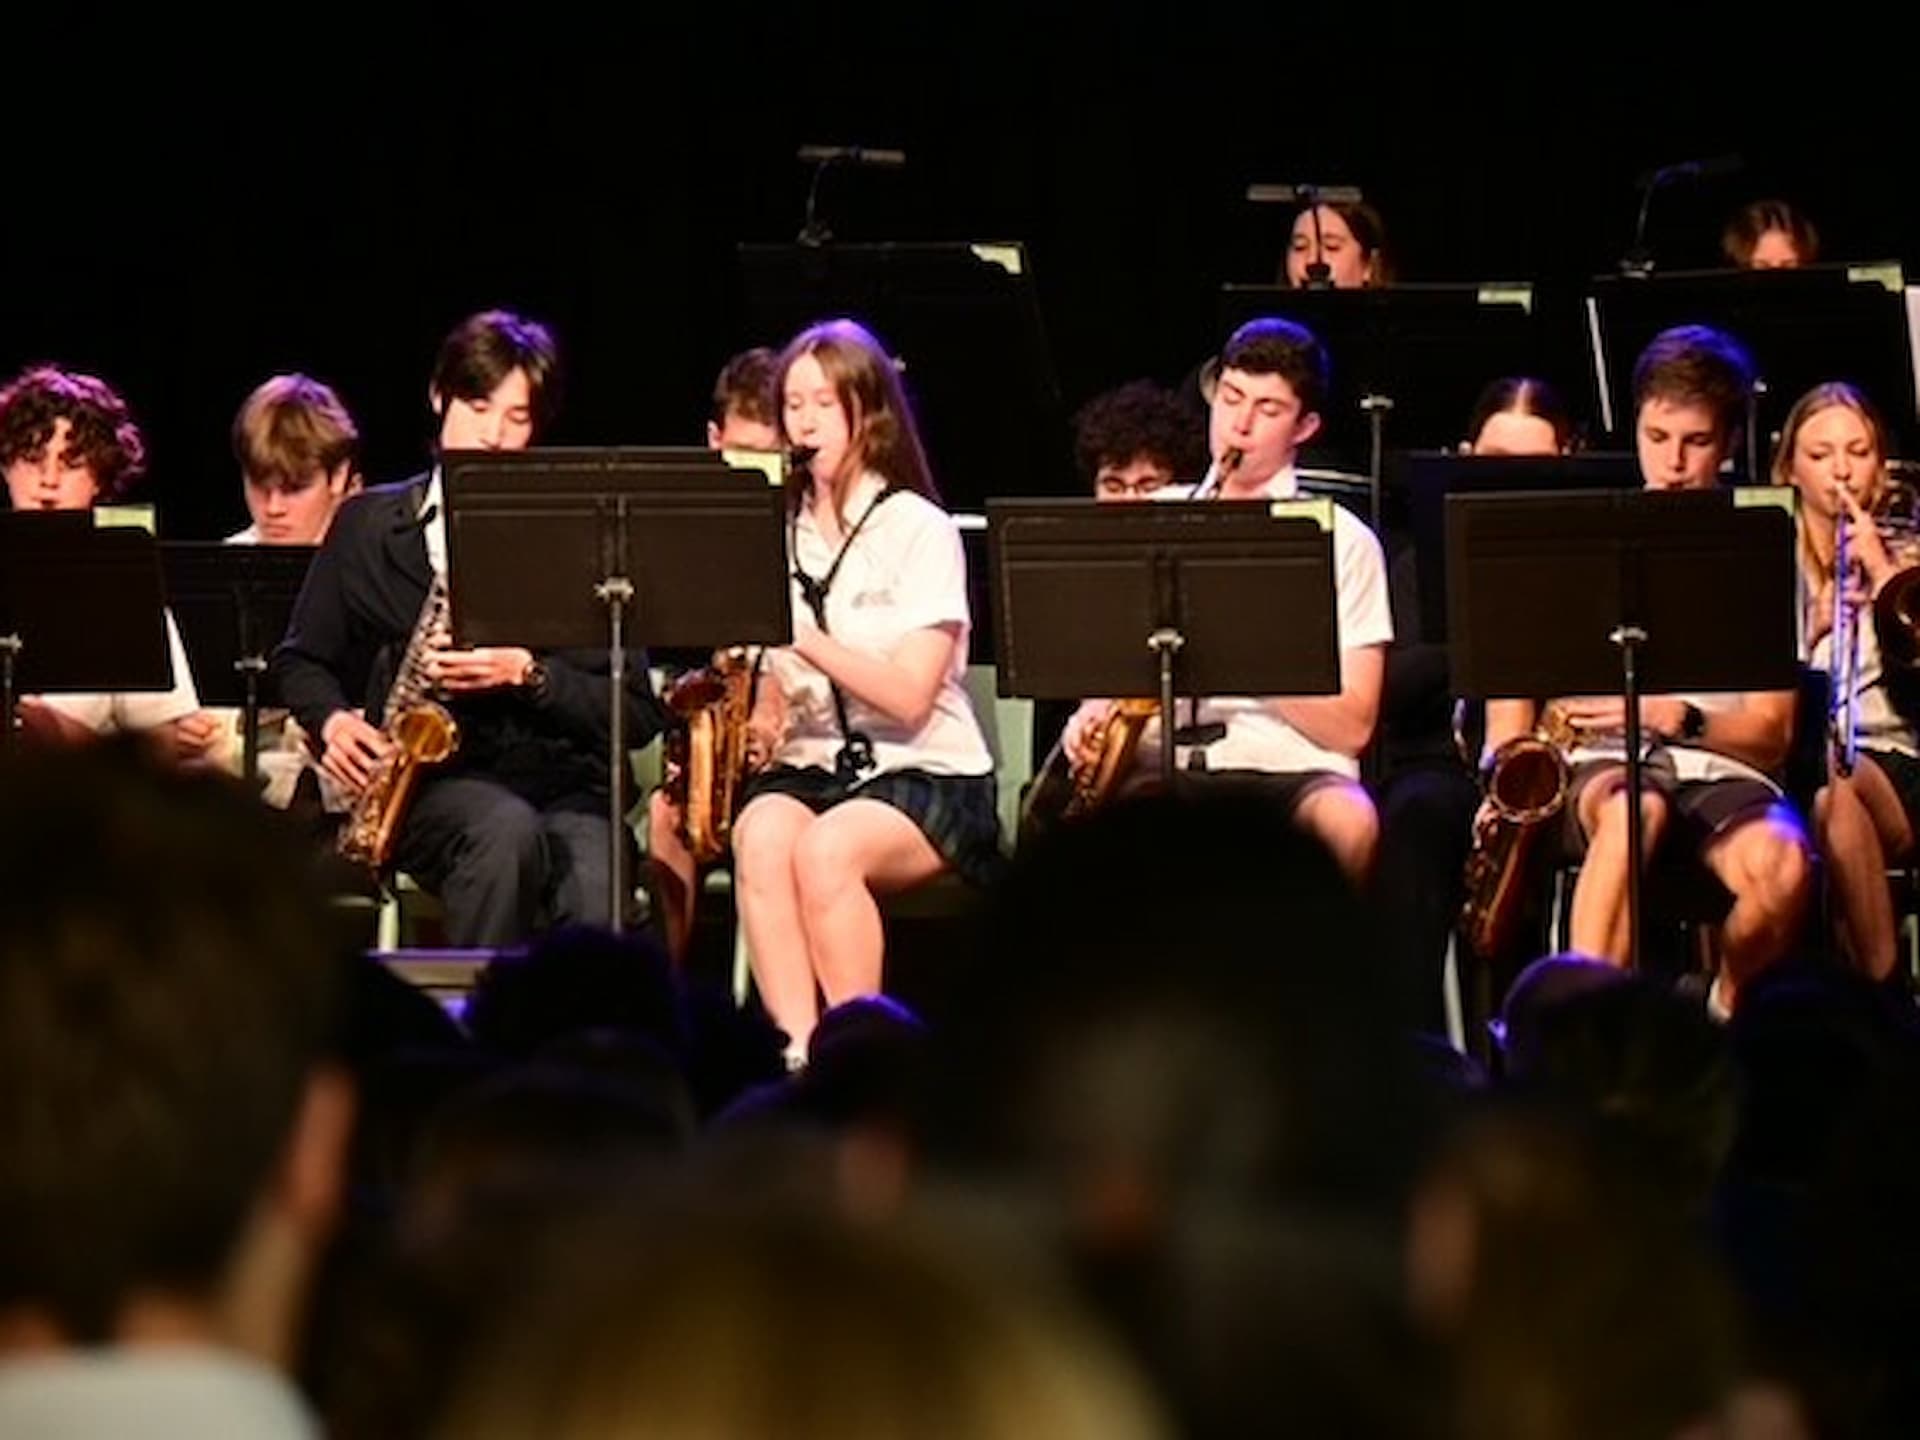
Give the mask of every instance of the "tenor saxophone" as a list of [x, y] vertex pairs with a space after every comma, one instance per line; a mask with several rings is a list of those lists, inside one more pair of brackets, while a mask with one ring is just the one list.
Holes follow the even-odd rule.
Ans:
[[1028, 792], [1021, 820], [1022, 833], [1034, 833], [1063, 821], [1077, 820], [1095, 811], [1112, 798], [1122, 777], [1130, 770], [1147, 722], [1160, 711], [1157, 699], [1118, 699], [1103, 718], [1089, 727], [1080, 762], [1068, 758], [1063, 744], [1058, 744]]
[[751, 716], [754, 666], [748, 651], [738, 647], [716, 653], [711, 666], [682, 676], [667, 694], [667, 706], [686, 723], [670, 737], [667, 761], [667, 792], [681, 809], [681, 837], [696, 861], [707, 865], [723, 859], [730, 850], [731, 828], [748, 768], [749, 720]]
[[1477, 825], [1466, 869], [1466, 897], [1460, 924], [1474, 953], [1486, 959], [1502, 952], [1519, 917], [1527, 859], [1543, 826], [1565, 808], [1570, 778], [1568, 755], [1577, 737], [1573, 725], [1556, 705], [1548, 705], [1533, 732], [1507, 740], [1493, 753], [1486, 783], [1487, 816]]
[[443, 763], [459, 746], [459, 727], [449, 711], [432, 698], [427, 662], [435, 633], [446, 626], [450, 597], [443, 577], [436, 573], [398, 666], [383, 711], [388, 749], [344, 819], [337, 843], [338, 854], [379, 874], [388, 869], [400, 825], [424, 769]]

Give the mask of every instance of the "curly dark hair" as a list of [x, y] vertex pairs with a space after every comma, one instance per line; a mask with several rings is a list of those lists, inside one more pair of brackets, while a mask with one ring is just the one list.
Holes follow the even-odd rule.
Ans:
[[1176, 479], [1198, 476], [1206, 467], [1205, 429], [1173, 393], [1148, 380], [1136, 380], [1094, 397], [1077, 412], [1073, 422], [1077, 465], [1084, 483], [1092, 485], [1103, 465], [1122, 466], [1143, 456], [1162, 463]]
[[1281, 317], [1262, 317], [1246, 322], [1228, 339], [1219, 359], [1219, 370], [1238, 369], [1250, 374], [1277, 374], [1288, 382], [1299, 402], [1302, 415], [1321, 412], [1331, 385], [1331, 366], [1325, 350], [1318, 338], [1304, 326]]
[[99, 501], [114, 501], [145, 473], [145, 445], [124, 399], [105, 382], [96, 377], [41, 364], [24, 371], [0, 390], [0, 468], [41, 454], [52, 439], [58, 419], [69, 421], [67, 453], [83, 460], [95, 478]]

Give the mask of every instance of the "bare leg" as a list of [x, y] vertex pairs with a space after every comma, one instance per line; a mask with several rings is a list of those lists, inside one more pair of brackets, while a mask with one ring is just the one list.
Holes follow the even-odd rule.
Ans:
[[855, 799], [841, 803], [821, 816], [799, 840], [793, 861], [805, 931], [814, 971], [829, 1006], [880, 991], [883, 971], [883, 929], [874, 894], [906, 888], [931, 878], [945, 868], [941, 856], [917, 825], [900, 810], [879, 801]]
[[[1621, 968], [1630, 963], [1631, 942], [1628, 903], [1629, 812], [1624, 770], [1600, 774], [1581, 791], [1578, 817], [1589, 839], [1588, 852], [1574, 890], [1570, 934], [1570, 948]], [[1650, 864], [1664, 831], [1669, 809], [1664, 798], [1657, 793], [1643, 792], [1641, 803], [1643, 859]]]
[[1734, 896], [1734, 905], [1722, 926], [1720, 995], [1729, 1010], [1733, 1009], [1740, 986], [1783, 957], [1800, 929], [1810, 889], [1810, 871], [1805, 838], [1798, 825], [1784, 809], [1777, 808], [1766, 815], [1740, 824], [1711, 841], [1702, 859]]
[[789, 1054], [802, 1053], [819, 1015], [815, 979], [802, 921], [794, 858], [802, 838], [817, 821], [813, 811], [788, 795], [766, 794], [751, 800], [734, 824], [736, 905], [749, 947], [754, 980], [768, 1014], [789, 1038]]
[[1854, 965], [1875, 981], [1891, 976], [1897, 962], [1897, 935], [1892, 903], [1884, 873], [1888, 858], [1911, 853], [1913, 833], [1898, 796], [1883, 770], [1864, 754], [1850, 777], [1834, 776], [1815, 799], [1814, 814], [1817, 838], [1831, 874], [1843, 946]]
[[669, 954], [676, 965], [684, 964], [692, 932], [697, 898], [697, 864], [679, 836], [681, 811], [658, 789], [649, 796], [648, 819], [648, 886]]
[[1379, 836], [1378, 816], [1366, 790], [1354, 781], [1317, 786], [1301, 799], [1295, 811], [1295, 823], [1324, 842], [1355, 887], [1363, 885], [1372, 867]]

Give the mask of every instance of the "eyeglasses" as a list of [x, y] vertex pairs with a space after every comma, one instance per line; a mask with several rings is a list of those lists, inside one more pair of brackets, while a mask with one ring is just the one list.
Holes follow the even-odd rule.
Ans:
[[1163, 488], [1169, 483], [1166, 477], [1155, 473], [1131, 480], [1118, 476], [1102, 476], [1096, 482], [1096, 492], [1101, 498], [1118, 499], [1135, 499], [1144, 498]]

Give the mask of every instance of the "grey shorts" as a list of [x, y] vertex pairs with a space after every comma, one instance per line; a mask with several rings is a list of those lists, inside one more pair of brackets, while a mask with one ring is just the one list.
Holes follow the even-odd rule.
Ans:
[[[1718, 836], [1747, 821], [1763, 817], [1777, 806], [1786, 809], [1786, 802], [1776, 789], [1763, 781], [1741, 777], [1704, 781], [1680, 781], [1670, 752], [1655, 751], [1641, 767], [1641, 792], [1658, 794], [1668, 803], [1671, 834], [1684, 849], [1697, 854]], [[1613, 760], [1583, 761], [1573, 766], [1561, 825], [1560, 848], [1563, 859], [1574, 863], [1584, 858], [1588, 841], [1579, 819], [1580, 798], [1586, 787], [1609, 771], [1624, 771], [1624, 762]]]

